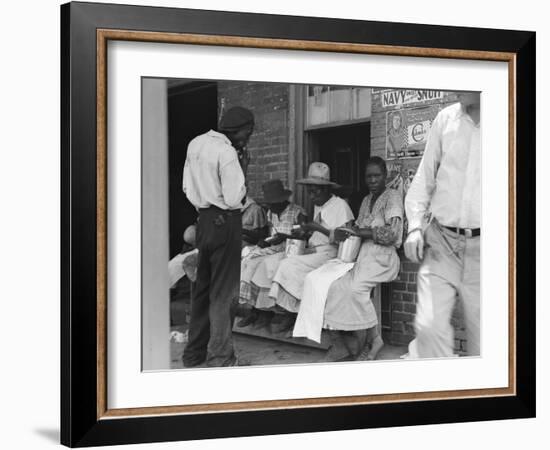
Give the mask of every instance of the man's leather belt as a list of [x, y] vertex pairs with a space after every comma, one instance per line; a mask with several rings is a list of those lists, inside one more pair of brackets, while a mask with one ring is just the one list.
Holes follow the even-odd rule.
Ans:
[[240, 209], [230, 210], [225, 210], [220, 208], [216, 206], [209, 206], [211, 207], [203, 208], [199, 208], [199, 212], [209, 212], [207, 211], [219, 213], [228, 216], [234, 216], [241, 215], [242, 213]]
[[456, 233], [468, 237], [475, 237], [480, 236], [480, 228], [472, 229], [465, 228], [451, 227], [443, 225], [442, 224], [443, 227]]

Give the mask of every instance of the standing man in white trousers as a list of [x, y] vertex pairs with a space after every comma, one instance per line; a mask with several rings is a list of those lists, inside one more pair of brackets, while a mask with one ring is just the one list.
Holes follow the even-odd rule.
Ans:
[[[481, 163], [480, 140], [480, 93], [463, 93], [458, 96], [459, 102], [443, 109], [436, 117], [429, 132], [423, 158], [405, 199], [405, 209], [409, 224], [408, 233], [404, 246], [406, 256], [413, 262], [421, 262], [417, 283], [418, 302], [415, 321], [416, 337], [409, 345], [409, 358], [453, 357], [454, 334], [450, 319], [457, 298], [463, 303], [468, 356], [480, 355], [480, 236], [481, 188], [480, 177]], [[423, 227], [424, 218], [431, 215], [431, 221], [427, 228]]]

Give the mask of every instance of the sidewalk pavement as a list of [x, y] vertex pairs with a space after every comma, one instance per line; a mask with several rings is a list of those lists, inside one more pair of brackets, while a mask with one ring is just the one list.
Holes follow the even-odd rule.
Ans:
[[[320, 362], [326, 354], [326, 350], [292, 344], [264, 338], [233, 333], [234, 343], [237, 355], [248, 362], [253, 366], [283, 364], [307, 364]], [[171, 339], [171, 369], [183, 369], [181, 357], [186, 343], [186, 332], [187, 326], [183, 325], [171, 327], [171, 331], [176, 331], [184, 334], [184, 342], [175, 342]], [[397, 346], [385, 345], [377, 356], [377, 360], [399, 360], [401, 356], [407, 352], [407, 346]]]

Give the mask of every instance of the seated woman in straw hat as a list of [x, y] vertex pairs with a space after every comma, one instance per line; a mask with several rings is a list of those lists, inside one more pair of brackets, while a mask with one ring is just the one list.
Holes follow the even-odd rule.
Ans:
[[[333, 346], [326, 356], [325, 361], [348, 360], [373, 360], [384, 345], [377, 329], [378, 319], [371, 297], [372, 290], [380, 283], [394, 280], [399, 273], [400, 261], [396, 250], [401, 244], [403, 228], [403, 201], [401, 195], [397, 190], [386, 187], [387, 170], [385, 161], [379, 157], [372, 157], [367, 161], [365, 177], [369, 192], [362, 202], [359, 214], [354, 226], [336, 230], [335, 241], [342, 241], [351, 235], [360, 237], [362, 242], [356, 262], [351, 264], [336, 260], [330, 261], [308, 274], [305, 280], [301, 306], [293, 333], [294, 337], [307, 337], [320, 343], [321, 328], [330, 329]], [[349, 354], [339, 355], [335, 350], [342, 347], [334, 345], [336, 340], [342, 339]]]
[[241, 262], [241, 273], [240, 304], [249, 304], [252, 308], [246, 316], [236, 324], [240, 327], [244, 327], [253, 323], [256, 328], [270, 324], [274, 302], [268, 298], [268, 294], [273, 275], [284, 256], [285, 242], [287, 236], [293, 234], [293, 227], [307, 221], [305, 210], [300, 206], [289, 201], [292, 191], [285, 189], [280, 179], [274, 179], [263, 184], [262, 188], [264, 196], [260, 203], [268, 205], [267, 218], [269, 237], [259, 241], [257, 247], [253, 248]]
[[274, 276], [270, 287], [269, 296], [280, 309], [294, 314], [286, 315], [276, 331], [282, 332], [287, 331], [292, 327], [295, 316], [299, 309], [305, 275], [337, 256], [337, 247], [331, 238], [336, 228], [341, 227], [353, 221], [354, 217], [350, 207], [345, 200], [332, 194], [332, 189], [339, 186], [330, 180], [330, 169], [325, 163], [315, 162], [310, 165], [307, 178], [296, 181], [305, 186], [314, 206], [314, 220], [301, 226], [304, 232], [312, 233], [308, 240], [306, 255], [292, 256], [282, 260]]

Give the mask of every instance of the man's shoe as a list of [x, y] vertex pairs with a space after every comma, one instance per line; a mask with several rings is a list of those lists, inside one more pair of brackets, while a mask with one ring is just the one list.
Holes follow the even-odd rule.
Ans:
[[365, 346], [355, 359], [357, 361], [370, 361], [375, 360], [379, 352], [383, 347], [384, 343], [381, 337], [377, 336], [371, 344]]
[[353, 361], [354, 359], [352, 355], [342, 346], [338, 346], [334, 344], [332, 344], [327, 351], [323, 358], [319, 362], [327, 363], [328, 362], [336, 362]]
[[201, 366], [204, 366], [206, 359], [200, 360], [193, 360], [189, 361], [182, 358], [183, 366], [185, 368], [193, 368]]
[[248, 359], [240, 357], [235, 357], [231, 363], [227, 364], [226, 368], [227, 367], [235, 367], [240, 366], [238, 367], [248, 366], [252, 365], [250, 361]]

